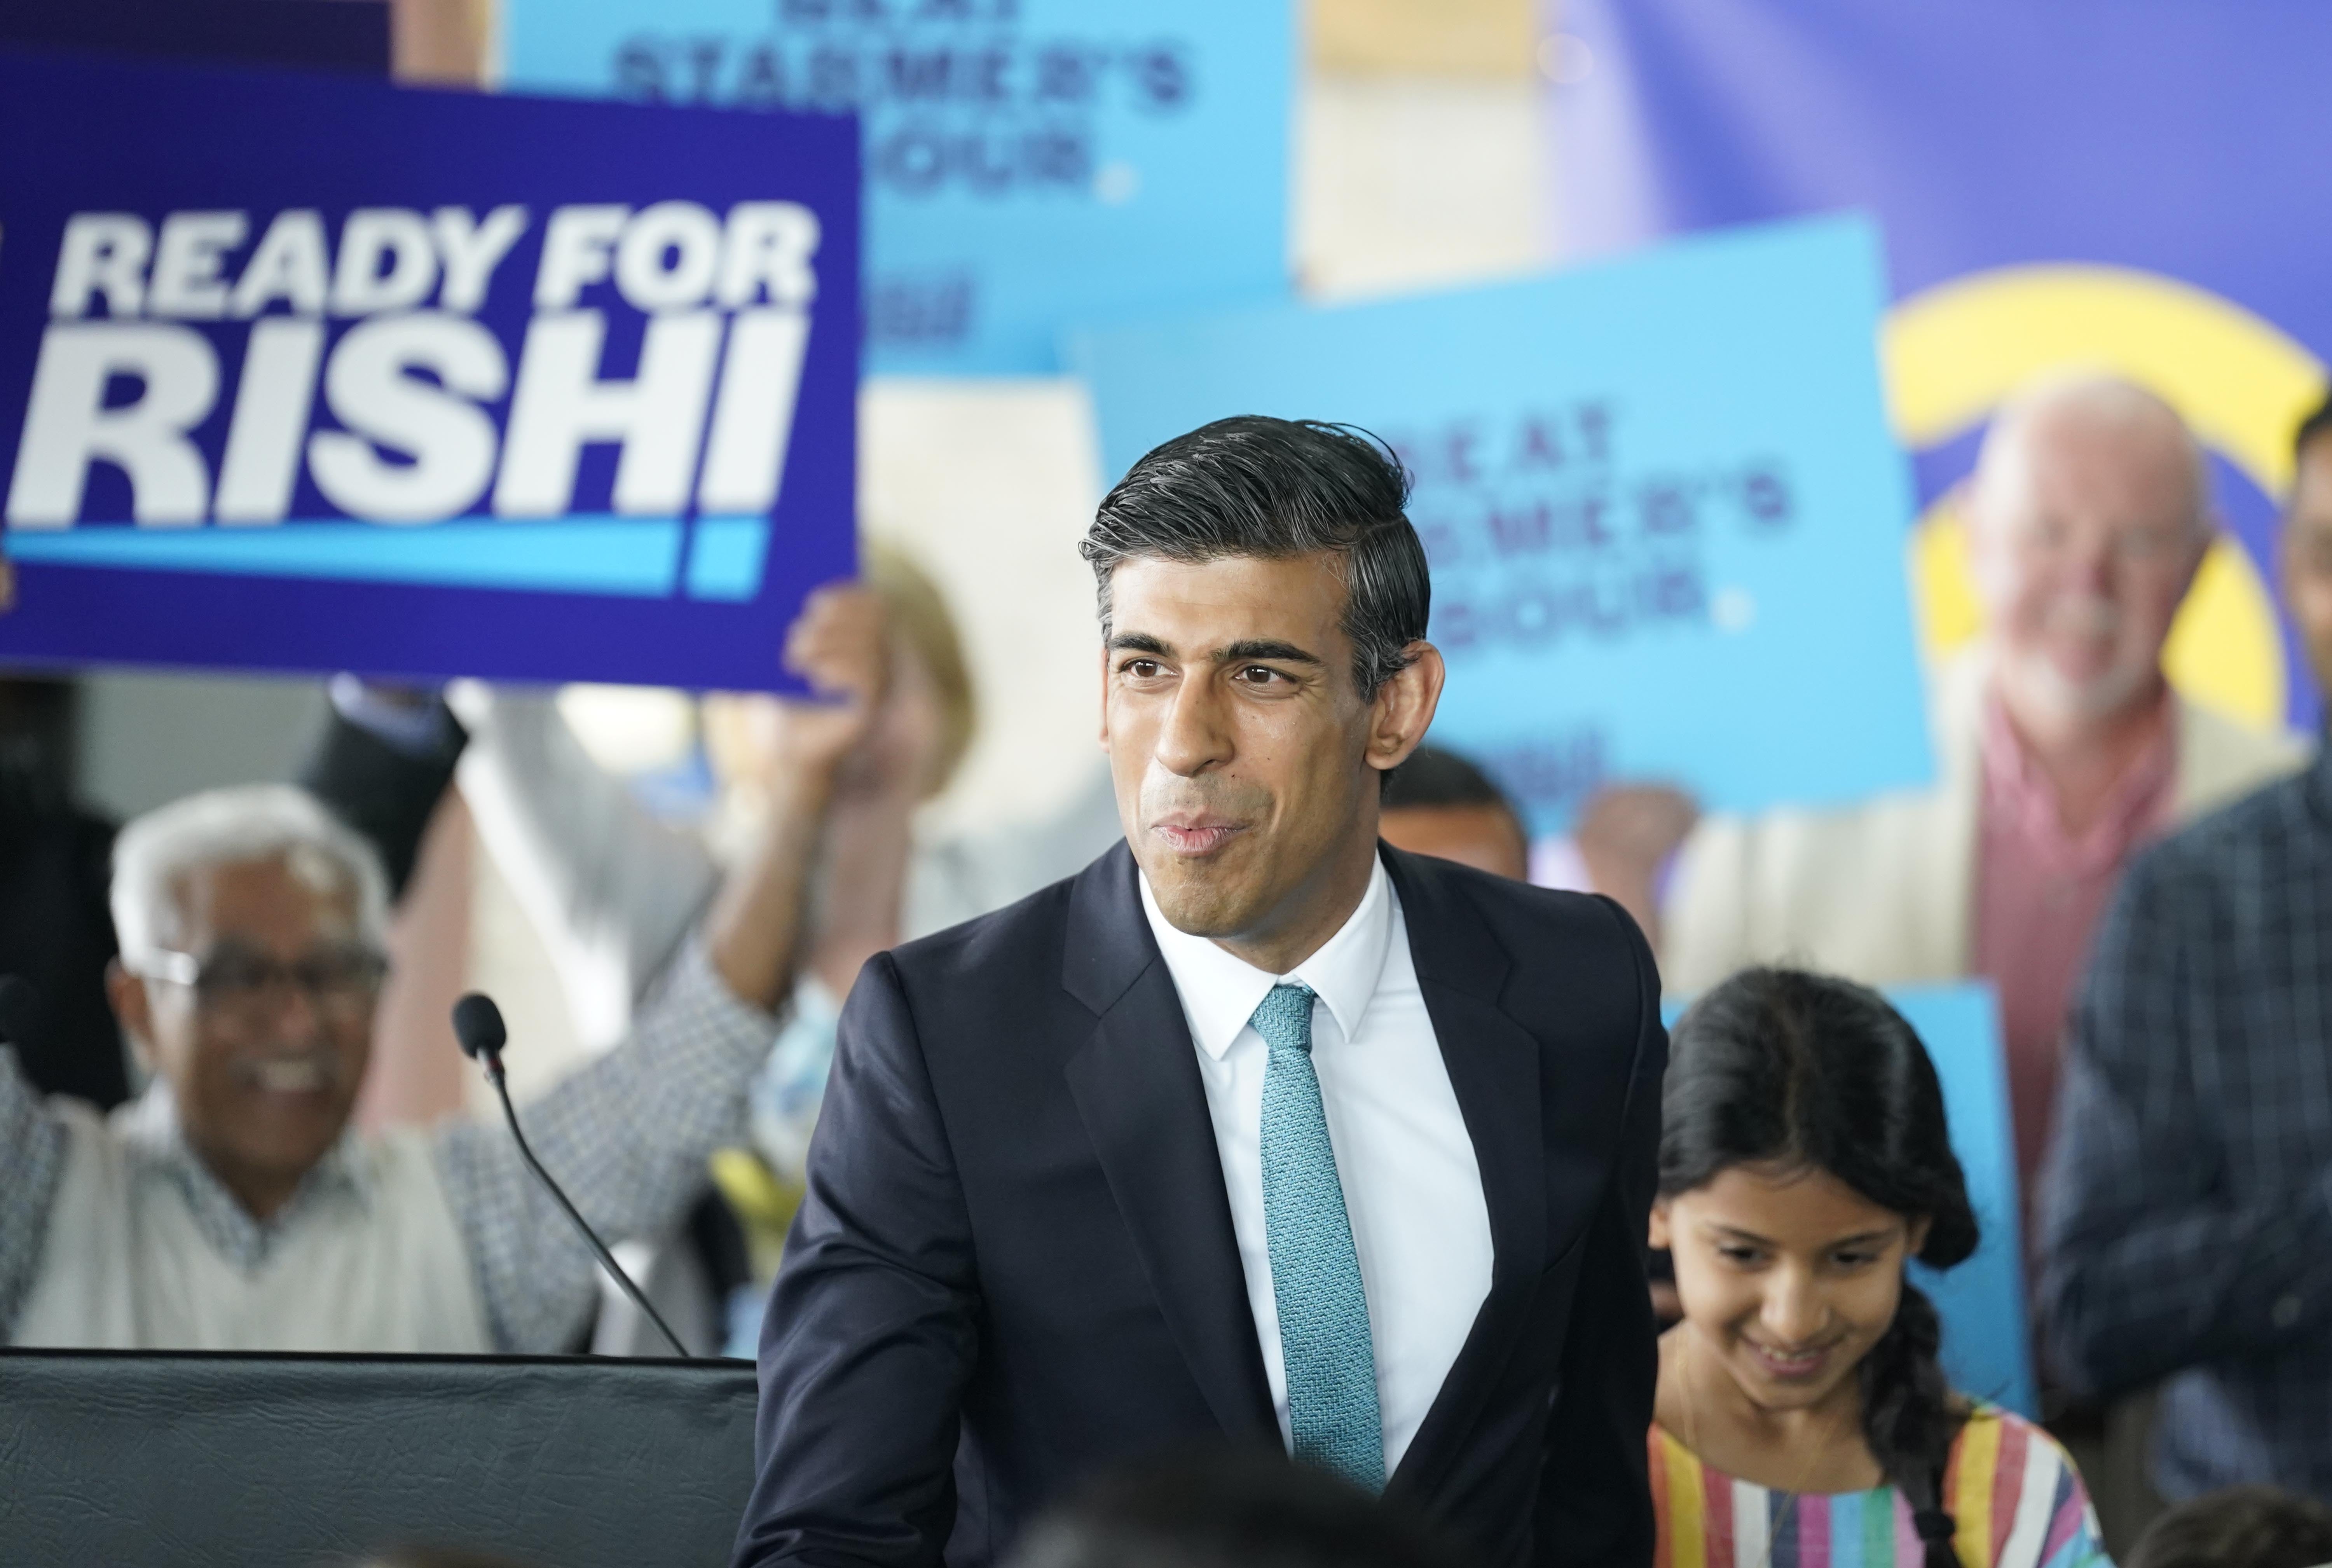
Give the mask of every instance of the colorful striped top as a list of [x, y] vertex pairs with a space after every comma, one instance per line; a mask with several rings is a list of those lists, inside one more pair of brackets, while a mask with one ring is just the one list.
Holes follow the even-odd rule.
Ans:
[[[1704, 1465], [1686, 1446], [1655, 1423], [1649, 1433], [1650, 1481], [1658, 1524], [1654, 1568], [1919, 1568], [1925, 1557], [1907, 1500], [1891, 1486], [1854, 1493], [1794, 1496], [1737, 1479]], [[2086, 1491], [2069, 1458], [2044, 1431], [2010, 1412], [1980, 1404], [1954, 1445], [1944, 1478], [1944, 1506], [1956, 1519], [1955, 1550], [1964, 1568], [2110, 1568]]]

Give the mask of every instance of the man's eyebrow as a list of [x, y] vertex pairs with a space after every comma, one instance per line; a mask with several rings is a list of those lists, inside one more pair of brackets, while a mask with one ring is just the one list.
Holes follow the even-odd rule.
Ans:
[[1324, 667], [1325, 661], [1300, 646], [1283, 641], [1270, 639], [1248, 639], [1232, 643], [1215, 655], [1216, 663], [1229, 663], [1254, 660], [1306, 664]]
[[1125, 651], [1143, 653], [1163, 656], [1171, 655], [1171, 650], [1161, 639], [1146, 634], [1135, 633], [1116, 633], [1110, 637], [1106, 646], [1113, 651]]

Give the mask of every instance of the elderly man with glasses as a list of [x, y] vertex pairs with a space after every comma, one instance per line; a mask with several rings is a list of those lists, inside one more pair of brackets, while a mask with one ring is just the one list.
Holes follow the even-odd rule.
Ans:
[[[111, 901], [121, 955], [110, 978], [111, 1000], [152, 1081], [144, 1095], [112, 1114], [34, 1094], [0, 1047], [0, 1340], [20, 1346], [401, 1352], [557, 1352], [578, 1337], [597, 1296], [594, 1261], [525, 1171], [502, 1126], [466, 1121], [374, 1135], [349, 1130], [384, 973], [385, 876], [375, 850], [298, 789], [261, 785], [193, 796], [131, 823], [117, 841]], [[844, 607], [827, 607], [791, 662], [835, 702], [788, 703], [771, 788], [789, 798], [711, 904], [623, 1043], [568, 1078], [527, 1110], [530, 1142], [594, 1227], [610, 1238], [672, 1228], [702, 1189], [708, 1154], [742, 1136], [748, 1084], [766, 1056], [790, 981], [814, 821], [837, 767], [864, 732], [881, 685], [880, 638]]]

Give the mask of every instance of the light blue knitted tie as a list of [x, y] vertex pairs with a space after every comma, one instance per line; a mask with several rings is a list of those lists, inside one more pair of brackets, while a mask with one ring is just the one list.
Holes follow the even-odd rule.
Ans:
[[1277, 985], [1257, 1009], [1249, 1022], [1270, 1047], [1262, 1098], [1261, 1157], [1265, 1219], [1295, 1455], [1373, 1490], [1382, 1490], [1386, 1479], [1373, 1349], [1366, 1296], [1311, 1053], [1312, 990], [1302, 985]]

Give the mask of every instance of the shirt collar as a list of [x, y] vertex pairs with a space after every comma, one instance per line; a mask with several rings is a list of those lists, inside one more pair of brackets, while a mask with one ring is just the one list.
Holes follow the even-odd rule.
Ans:
[[1987, 693], [1983, 709], [1983, 764], [1986, 806], [2047, 871], [2094, 874], [2117, 865], [2134, 846], [2166, 820], [2175, 801], [2177, 712], [2165, 689], [2155, 732], [2124, 770], [2098, 820], [2076, 837], [2063, 828], [2054, 789], [2015, 729], [1996, 691]]
[[1380, 981], [1393, 926], [1394, 894], [1381, 857], [1373, 861], [1371, 879], [1359, 904], [1337, 932], [1287, 975], [1274, 975], [1252, 966], [1208, 939], [1180, 931], [1163, 916], [1144, 875], [1138, 878], [1142, 905], [1191, 1025], [1196, 1044], [1216, 1060], [1221, 1059], [1275, 984], [1300, 982], [1312, 990], [1333, 1016], [1344, 1039], [1353, 1039]]
[[257, 1267], [292, 1227], [331, 1195], [343, 1195], [368, 1207], [374, 1193], [366, 1163], [358, 1157], [354, 1133], [345, 1129], [281, 1209], [266, 1220], [254, 1219], [222, 1183], [186, 1140], [167, 1081], [157, 1076], [138, 1098], [115, 1112], [115, 1124], [124, 1148], [139, 1164], [178, 1187], [202, 1235], [222, 1257], [245, 1269]]

